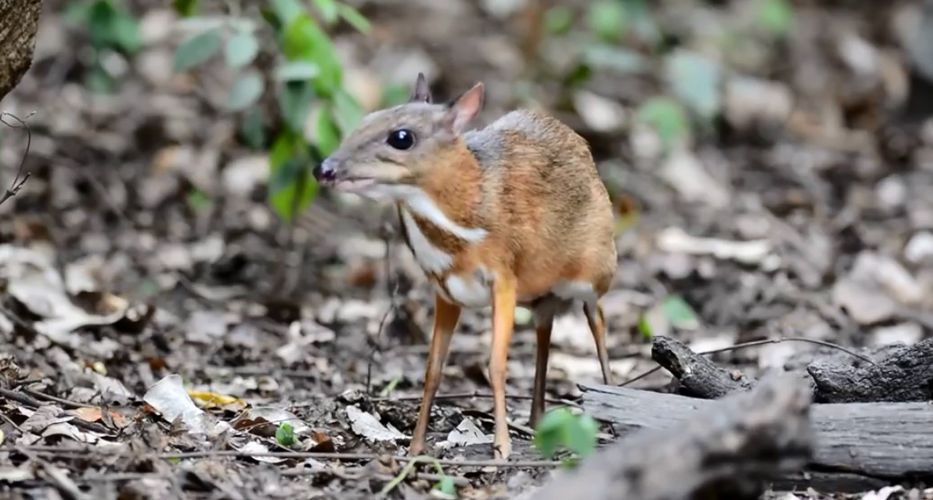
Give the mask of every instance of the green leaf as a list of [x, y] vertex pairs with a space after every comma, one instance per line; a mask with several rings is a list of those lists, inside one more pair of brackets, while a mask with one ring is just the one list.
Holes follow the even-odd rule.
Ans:
[[212, 202], [209, 196], [199, 189], [196, 188], [189, 192], [187, 198], [187, 202], [191, 209], [197, 212], [202, 212], [211, 206]]
[[317, 24], [313, 19], [306, 14], [300, 14], [285, 29], [283, 40], [283, 52], [289, 61], [300, 60], [313, 62], [318, 66], [320, 73], [315, 79], [315, 90], [319, 95], [326, 96], [333, 94], [340, 85], [342, 77], [341, 65], [332, 42], [327, 35]]
[[637, 327], [641, 335], [644, 340], [649, 341], [653, 338], [653, 330], [649, 319], [647, 314], [641, 314], [637, 323]]
[[328, 110], [324, 109], [318, 115], [315, 130], [315, 142], [322, 155], [327, 156], [339, 147], [340, 139], [340, 133], [331, 114]]
[[555, 6], [547, 10], [544, 17], [544, 25], [546, 30], [550, 33], [556, 35], [563, 35], [571, 30], [573, 23], [573, 10], [566, 6]]
[[645, 71], [648, 67], [645, 57], [637, 52], [627, 49], [603, 43], [586, 46], [583, 52], [583, 61], [596, 68], [613, 70], [625, 74], [636, 73]]
[[254, 71], [250, 71], [241, 75], [234, 83], [230, 91], [226, 104], [228, 109], [232, 111], [242, 111], [255, 103], [261, 96], [264, 89], [264, 83], [259, 73]]
[[305, 209], [313, 200], [317, 191], [317, 184], [309, 172], [310, 168], [310, 156], [308, 147], [301, 135], [292, 132], [284, 131], [279, 134], [270, 151], [270, 157], [271, 175], [269, 185], [270, 204], [279, 217], [287, 222], [292, 220], [297, 213]]
[[790, 30], [793, 24], [794, 13], [791, 4], [785, 0], [758, 0], [757, 5], [757, 13], [758, 23], [762, 28], [775, 35], [780, 36], [786, 35]]
[[278, 427], [276, 431], [276, 439], [279, 444], [287, 447], [292, 445], [296, 442], [293, 427], [289, 422], [282, 422]]
[[594, 419], [588, 415], [578, 415], [572, 422], [572, 423], [566, 431], [566, 445], [569, 449], [582, 457], [585, 457], [593, 453], [596, 449], [598, 429], [598, 425]]
[[554, 455], [563, 443], [563, 433], [565, 428], [570, 425], [573, 415], [567, 408], [558, 408], [548, 412], [544, 415], [536, 428], [533, 443], [536, 448], [545, 457], [550, 458]]
[[719, 112], [721, 105], [720, 87], [721, 83], [721, 73], [720, 66], [715, 62], [697, 53], [684, 50], [676, 50], [665, 59], [665, 78], [672, 93], [678, 97], [703, 118], [709, 119], [713, 117]]
[[410, 99], [410, 90], [407, 86], [399, 84], [388, 84], [382, 88], [381, 104], [385, 107], [389, 107], [405, 103]]
[[339, 14], [341, 18], [361, 33], [366, 34], [370, 32], [371, 28], [370, 22], [355, 8], [349, 5], [341, 3], [338, 7]]
[[63, 16], [66, 22], [73, 25], [80, 25], [88, 22], [90, 15], [90, 13], [95, 3], [91, 1], [74, 1], [66, 4]]
[[174, 67], [176, 72], [183, 72], [205, 62], [213, 56], [221, 49], [222, 41], [219, 29], [212, 29], [191, 37], [183, 42], [176, 51], [174, 61]]
[[252, 62], [258, 53], [259, 49], [259, 45], [257, 40], [252, 34], [245, 32], [239, 32], [227, 41], [225, 53], [225, 58], [228, 65], [233, 68], [238, 68], [246, 65]]
[[296, 133], [300, 133], [304, 130], [315, 94], [312, 85], [308, 82], [296, 81], [285, 84], [281, 92], [277, 96], [280, 110], [287, 126]]
[[111, 35], [113, 45], [124, 52], [130, 54], [134, 53], [142, 47], [142, 40], [137, 20], [128, 13], [118, 12], [112, 21], [111, 28]]
[[173, 0], [173, 4], [176, 11], [180, 16], [185, 17], [189, 17], [194, 15], [197, 13], [199, 0]]
[[338, 20], [338, 3], [334, 0], [314, 0], [314, 4], [320, 12], [323, 18], [328, 24], [332, 24]]
[[594, 419], [586, 415], [576, 415], [567, 408], [563, 407], [552, 410], [545, 414], [535, 431], [533, 442], [537, 450], [547, 458], [553, 457], [556, 452], [562, 448], [566, 448], [581, 456], [591, 455], [596, 449], [598, 426]]
[[309, 80], [317, 76], [320, 72], [317, 65], [308, 61], [291, 61], [278, 66], [275, 72], [275, 79], [278, 81], [288, 82]]
[[296, 0], [272, 0], [272, 11], [278, 19], [282, 26], [287, 26], [294, 21], [295, 18], [304, 13], [304, 10], [301, 4]]
[[452, 496], [456, 496], [456, 486], [452, 477], [445, 475], [435, 484], [434, 489], [435, 489], [446, 495]]
[[614, 42], [620, 40], [626, 31], [630, 23], [630, 19], [626, 12], [624, 5], [620, 2], [615, 0], [604, 0], [591, 3], [588, 12], [588, 22], [592, 31], [596, 33], [599, 37], [607, 41]]
[[689, 133], [689, 125], [683, 109], [676, 101], [666, 97], [655, 97], [644, 102], [638, 109], [636, 113], [636, 120], [653, 128], [661, 139], [667, 149], [685, 140]]
[[675, 295], [672, 295], [665, 298], [662, 302], [662, 309], [669, 322], [676, 328], [690, 330], [694, 330], [700, 327], [698, 316], [690, 305], [680, 297]]
[[257, 150], [264, 149], [266, 142], [266, 136], [264, 126], [264, 115], [262, 109], [257, 107], [246, 112], [240, 124], [240, 134], [244, 142], [250, 147]]
[[354, 98], [342, 88], [338, 88], [333, 97], [333, 115], [340, 130], [344, 137], [354, 130], [361, 121], [365, 113], [362, 108]]

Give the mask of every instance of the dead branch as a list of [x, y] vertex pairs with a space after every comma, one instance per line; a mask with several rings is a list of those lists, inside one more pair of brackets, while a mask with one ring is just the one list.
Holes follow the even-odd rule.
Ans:
[[817, 360], [807, 366], [807, 371], [816, 384], [815, 395], [817, 401], [831, 403], [858, 402], [889, 402], [928, 401], [933, 399], [933, 338], [928, 338], [914, 345], [900, 348], [876, 365], [860, 365], [829, 360]]
[[[779, 473], [794, 471], [802, 466], [810, 456], [810, 435], [808, 415], [810, 392], [805, 384], [792, 377], [781, 375], [760, 384], [750, 393], [737, 394], [720, 401], [696, 400], [678, 396], [604, 386], [590, 389], [585, 404], [586, 412], [598, 418], [603, 417], [617, 420], [620, 414], [635, 413], [644, 418], [645, 410], [637, 405], [625, 404], [625, 410], [619, 410], [614, 399], [602, 398], [598, 405], [592, 396], [615, 393], [634, 394], [646, 401], [662, 403], [653, 407], [650, 424], [626, 419], [629, 428], [657, 428], [634, 434], [585, 460], [576, 470], [543, 487], [533, 499], [562, 499], [567, 498], [653, 500], [685, 499], [704, 494], [712, 498], [757, 498], [764, 480]], [[703, 406], [692, 406], [691, 401], [699, 401]], [[661, 428], [656, 421], [669, 424]]]
[[749, 390], [757, 382], [738, 371], [729, 372], [717, 366], [707, 358], [692, 351], [683, 344], [668, 337], [659, 336], [655, 338], [652, 347], [652, 358], [677, 378], [687, 394], [706, 399], [716, 399], [724, 396], [732, 392]]
[[[31, 175], [29, 171], [24, 172], [25, 162], [31, 148], [31, 129], [22, 119], [11, 113], [4, 112], [0, 114], [0, 123], [12, 128], [20, 128], [25, 130], [27, 135], [27, 142], [18, 167], [16, 175], [12, 181], [10, 186], [0, 198], [0, 205], [17, 194], [22, 188]], [[12, 124], [6, 121], [7, 117], [15, 120], [18, 124]]]

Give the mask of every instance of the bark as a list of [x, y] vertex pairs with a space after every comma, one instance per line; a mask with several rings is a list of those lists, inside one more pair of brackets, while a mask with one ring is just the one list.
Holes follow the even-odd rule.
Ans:
[[[610, 446], [583, 462], [572, 472], [564, 474], [538, 491], [532, 498], [563, 500], [570, 498], [646, 500], [666, 500], [692, 498], [757, 498], [763, 488], [763, 481], [782, 472], [789, 474], [800, 469], [810, 456], [811, 447], [808, 411], [810, 404], [810, 389], [797, 378], [784, 376], [765, 380], [749, 393], [742, 393], [717, 401], [698, 400], [679, 396], [610, 387], [593, 388], [586, 393], [585, 406], [587, 413], [605, 419], [624, 418], [626, 428], [646, 428]], [[633, 395], [652, 409], [649, 419], [630, 419], [629, 411], [644, 418], [648, 413], [643, 409], [625, 402], [623, 411], [616, 404], [615, 390], [627, 395]]]
[[[863, 491], [865, 485], [889, 483], [898, 480], [933, 479], [933, 406], [926, 402], [872, 403], [814, 404], [810, 409], [810, 428], [813, 433], [813, 452], [806, 471], [794, 471], [775, 478], [780, 485], [802, 487], [811, 486], [838, 491]], [[694, 422], [721, 407], [721, 401], [699, 399], [610, 386], [585, 387], [583, 405], [586, 412], [596, 418], [611, 422], [625, 433], [646, 430], [658, 433], [680, 434]], [[786, 374], [784, 379], [794, 381], [798, 386], [807, 387], [802, 379]], [[687, 453], [689, 449], [685, 443], [682, 453]], [[723, 415], [722, 418], [747, 418]]]
[[41, 10], [41, 0], [0, 0], [0, 100], [18, 84], [23, 76], [30, 67], [32, 62]]

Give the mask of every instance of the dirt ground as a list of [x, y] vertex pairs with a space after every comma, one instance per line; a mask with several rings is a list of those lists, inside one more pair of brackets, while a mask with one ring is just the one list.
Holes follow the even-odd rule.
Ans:
[[[236, 117], [217, 108], [214, 98], [226, 74], [174, 75], [171, 68], [177, 20], [169, 8], [137, 5], [145, 47], [133, 60], [112, 60], [121, 82], [112, 95], [92, 94], [82, 81], [86, 47], [82, 33], [62, 22], [62, 2], [49, 2], [41, 23], [34, 67], [0, 108], [28, 120], [32, 138], [23, 168], [32, 175], [20, 194], [0, 206], [0, 498], [371, 498], [402, 470], [394, 455], [405, 450], [418, 408], [432, 312], [432, 290], [401, 241], [390, 209], [323, 192], [294, 228], [280, 222], [266, 203], [267, 160], [238, 141]], [[580, 87], [564, 72], [577, 40], [565, 38], [534, 43], [520, 16], [499, 14], [503, 2], [355, 1], [375, 25], [368, 37], [343, 28], [335, 34], [352, 92], [371, 107], [381, 82], [408, 83], [419, 70], [430, 74], [436, 95], [447, 99], [481, 79], [490, 91], [481, 122], [534, 100], [587, 137], [619, 212], [619, 270], [605, 303], [613, 377], [619, 384], [652, 367], [648, 334], [674, 336], [700, 351], [763, 338], [806, 337], [862, 349], [919, 341], [933, 334], [933, 104], [922, 55], [910, 52], [903, 24], [918, 19], [915, 3], [797, 2], [792, 34], [768, 53], [753, 55], [723, 72], [722, 114], [706, 129], [697, 128], [686, 146], [667, 156], [633, 115], [638, 103], [659, 93], [657, 70], [631, 76], [598, 69]], [[488, 461], [492, 420], [487, 375], [490, 311], [469, 311], [455, 336], [429, 435], [436, 457]], [[528, 312], [521, 310], [509, 360], [509, 405], [516, 465], [444, 467], [463, 498], [516, 498], [529, 493], [553, 473], [531, 445], [527, 426], [536, 346]], [[577, 384], [602, 381], [583, 313], [560, 319], [555, 326], [548, 392], [554, 405], [579, 399]], [[754, 373], [784, 367], [822, 348], [788, 341], [716, 355], [716, 362]], [[737, 9], [727, 2], [670, 2], [657, 18], [682, 39]], [[23, 130], [2, 131], [0, 181], [11, 181], [28, 142]], [[407, 498], [425, 495], [438, 480], [429, 474], [401, 482], [391, 494]], [[286, 456], [288, 451], [362, 453], [357, 461]], [[297, 443], [286, 449], [274, 438], [278, 422], [294, 422]], [[771, 492], [769, 498], [848, 498], [804, 489], [795, 493]], [[635, 383], [635, 387], [662, 389], [671, 377], [662, 371]], [[922, 484], [904, 484], [904, 490], [871, 499], [921, 496]], [[681, 299], [695, 312], [670, 316], [670, 304]], [[203, 414], [188, 402], [183, 387], [192, 393]], [[180, 416], [174, 423], [162, 417], [166, 410]]]

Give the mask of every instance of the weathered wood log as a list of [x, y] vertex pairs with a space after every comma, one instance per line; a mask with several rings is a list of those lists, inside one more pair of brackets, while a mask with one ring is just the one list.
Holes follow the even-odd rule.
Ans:
[[912, 345], [899, 348], [882, 360], [873, 365], [866, 363], [842, 363], [830, 360], [816, 360], [806, 368], [815, 383], [815, 401], [830, 403], [928, 401], [933, 399], [933, 338], [929, 338]]
[[[761, 479], [778, 473], [799, 470], [810, 456], [810, 428], [807, 415], [810, 402], [810, 389], [799, 380], [785, 376], [766, 380], [751, 392], [734, 395], [718, 401], [694, 400], [679, 396], [654, 394], [644, 391], [620, 389], [624, 393], [641, 393], [647, 396], [659, 411], [655, 416], [668, 424], [656, 426], [654, 430], [637, 433], [610, 446], [584, 461], [574, 471], [566, 473], [540, 489], [532, 498], [565, 500], [569, 498], [645, 500], [671, 500], [707, 495], [711, 498], [756, 498], [761, 490]], [[598, 417], [616, 417], [612, 388], [600, 388], [591, 388], [587, 394], [602, 395], [602, 399], [589, 398], [585, 405], [588, 412]], [[696, 411], [696, 406], [686, 411], [678, 404], [681, 400], [701, 402], [704, 411]], [[670, 418], [663, 409], [656, 406], [669, 406], [674, 417]], [[649, 427], [631, 421], [629, 427]]]
[[[783, 484], [793, 483], [799, 486], [834, 484], [836, 490], [858, 491], [871, 482], [916, 479], [933, 479], [933, 406], [926, 402], [907, 403], [870, 403], [814, 404], [809, 411], [814, 435], [813, 454], [808, 466], [822, 482], [818, 484], [800, 476], [782, 475]], [[610, 386], [584, 387], [583, 405], [586, 412], [596, 418], [615, 423], [624, 432], [650, 429], [658, 432], [680, 430], [706, 413], [717, 408], [717, 401]], [[785, 375], [801, 383], [801, 379]]]
[[751, 389], [755, 385], [756, 381], [738, 371], [729, 372], [719, 367], [702, 355], [695, 353], [683, 344], [669, 337], [659, 336], [654, 338], [652, 346], [652, 357], [655, 361], [674, 375], [680, 383], [685, 394], [706, 399], [715, 399], [720, 398], [732, 392]]
[[[811, 378], [815, 401], [821, 403], [866, 402], [896, 402], [927, 401], [933, 399], [933, 337], [913, 345], [889, 349], [872, 364], [856, 357], [838, 356], [812, 361], [799, 376]], [[712, 399], [718, 398], [735, 391], [748, 390], [756, 384], [755, 378], [736, 371], [728, 371], [718, 366], [702, 355], [695, 353], [679, 341], [668, 337], [655, 337], [652, 348], [652, 358], [677, 378], [683, 395]]]
[[18, 84], [23, 74], [30, 68], [33, 56], [41, 9], [41, 0], [0, 0], [0, 100]]

